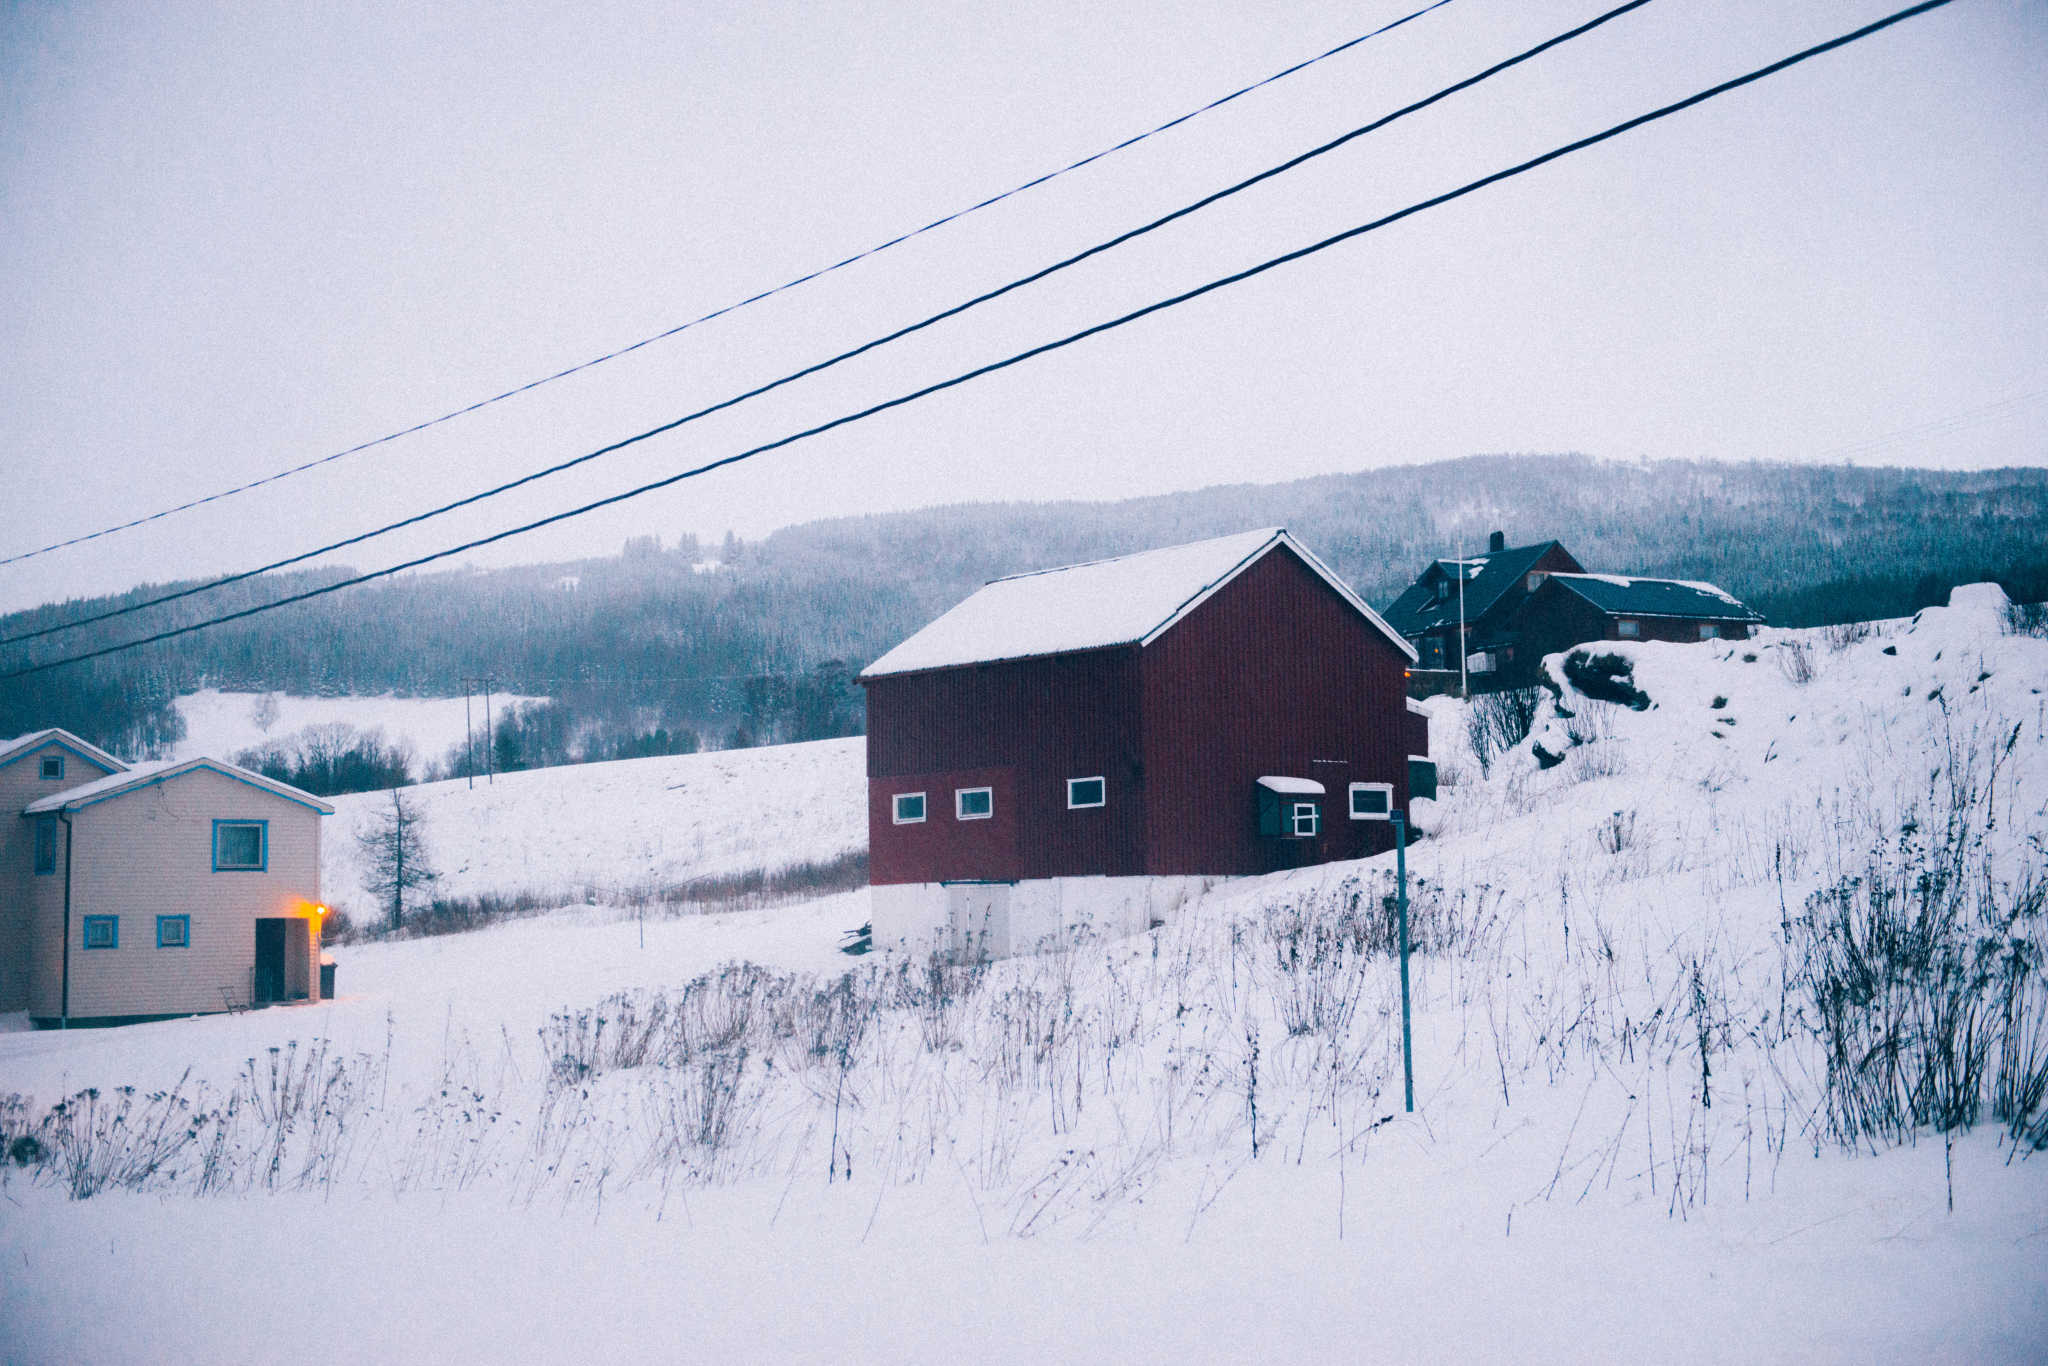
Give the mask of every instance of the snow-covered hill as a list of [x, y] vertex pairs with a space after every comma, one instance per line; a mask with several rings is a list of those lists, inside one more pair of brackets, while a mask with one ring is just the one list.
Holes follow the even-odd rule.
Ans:
[[[23, 1360], [256, 1359], [273, 1331], [241, 1307], [248, 1286], [311, 1248], [322, 1270], [321, 1350], [342, 1360], [574, 1359], [2037, 1362], [2048, 1342], [2048, 1154], [2014, 1121], [1997, 1076], [2048, 1066], [2048, 990], [2027, 968], [2043, 939], [2043, 834], [2048, 834], [2048, 640], [2007, 633], [2000, 602], [1986, 588], [1864, 638], [1770, 631], [1749, 644], [1610, 646], [1641, 709], [1590, 698], [1555, 659], [1559, 695], [1484, 775], [1466, 743], [1468, 709], [1432, 702], [1446, 782], [1411, 851], [1416, 1113], [1403, 1111], [1398, 971], [1387, 952], [1392, 856], [1231, 883], [1135, 940], [975, 969], [844, 959], [830, 946], [865, 914], [860, 892], [766, 913], [621, 921], [615, 908], [572, 910], [453, 937], [342, 949], [343, 1000], [320, 1006], [68, 1036], [0, 1035], [0, 1089], [38, 1102], [0, 1115], [22, 1133], [58, 1095], [101, 1094], [37, 1130], [84, 1163], [10, 1177], [0, 1207], [0, 1349]], [[673, 821], [715, 822], [734, 793], [809, 794], [774, 818], [781, 850], [827, 855], [861, 810], [857, 743], [657, 760], [501, 778], [495, 797], [430, 793], [444, 848], [475, 850], [471, 870], [597, 811], [674, 811]], [[1953, 914], [1980, 963], [1972, 1127], [1893, 1126], [1871, 1107], [1942, 1024], [1910, 1012], [1948, 931], [1933, 917], [1893, 946], [1861, 1003], [1826, 995], [1842, 928], [1879, 904]], [[171, 1157], [147, 1169], [107, 1162], [129, 1134], [169, 1134]], [[600, 799], [556, 795], [544, 819], [518, 811], [549, 783], [615, 782]], [[1829, 1042], [1897, 1008], [1890, 1037], [1837, 1057]], [[708, 824], [705, 863], [773, 861]], [[658, 808], [678, 780], [704, 805]], [[104, 1189], [70, 1202], [62, 1171]]]
[[[405, 788], [405, 800], [418, 804], [428, 856], [439, 875], [432, 895], [446, 897], [519, 894], [616, 903], [703, 877], [827, 861], [867, 845], [864, 740], [855, 738], [749, 749], [548, 768]], [[392, 801], [388, 792], [337, 796], [335, 816], [323, 829], [323, 891], [328, 900], [361, 920], [372, 913], [373, 900], [362, 886], [364, 854], [357, 836], [375, 828]]]

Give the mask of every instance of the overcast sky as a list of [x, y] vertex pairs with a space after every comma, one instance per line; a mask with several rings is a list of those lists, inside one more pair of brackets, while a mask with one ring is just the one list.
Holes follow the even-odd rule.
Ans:
[[[1084, 156], [1418, 7], [1420, 3], [1174, 4], [388, 6], [15, 5], [5, 10], [0, 103], [0, 555], [82, 533], [357, 444], [669, 328]], [[2048, 8], [2034, 0], [1963, 0], [1948, 9], [1568, 160], [1169, 313], [860, 425], [469, 558], [495, 564], [614, 552], [630, 534], [748, 535], [821, 516], [978, 499], [1104, 498], [1504, 451], [1981, 467], [2048, 461]], [[1111, 158], [817, 282], [466, 418], [146, 528], [0, 568], [0, 608], [253, 566], [589, 450], [923, 316], [1292, 155], [1602, 11], [1604, 4], [1456, 0], [1431, 15]], [[1040, 342], [1395, 209], [1882, 16], [1896, 3], [1657, 1], [1561, 51], [1061, 278], [775, 396], [338, 558], [375, 568], [747, 447]], [[1961, 414], [1935, 432], [1867, 444]]]

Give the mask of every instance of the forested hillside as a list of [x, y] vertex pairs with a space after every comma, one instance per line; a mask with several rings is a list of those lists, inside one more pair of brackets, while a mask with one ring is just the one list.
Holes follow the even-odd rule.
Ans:
[[[1270, 525], [1286, 525], [1378, 606], [1389, 602], [1431, 557], [1481, 549], [1494, 528], [1514, 544], [1558, 538], [1591, 570], [1712, 580], [1754, 605], [1776, 625], [1806, 625], [1901, 615], [1942, 600], [1955, 583], [1996, 579], [2020, 602], [2048, 598], [2048, 469], [1979, 472], [1683, 463], [1608, 464], [1581, 457], [1493, 456], [1264, 485], [1236, 485], [1113, 503], [966, 505], [813, 523], [717, 548], [640, 538], [617, 557], [490, 571], [464, 570], [385, 581], [95, 662], [0, 683], [0, 736], [54, 723], [125, 754], [145, 755], [176, 732], [172, 697], [201, 686], [300, 693], [460, 694], [466, 678], [492, 677], [498, 689], [558, 699], [517, 717], [499, 751], [523, 765], [856, 733], [861, 700], [850, 679], [862, 665], [992, 577]], [[5, 668], [114, 642], [334, 581], [344, 570], [260, 579], [0, 652]], [[7, 636], [103, 611], [121, 598], [57, 603], [0, 620]], [[132, 591], [129, 601], [162, 593], [156, 584]]]

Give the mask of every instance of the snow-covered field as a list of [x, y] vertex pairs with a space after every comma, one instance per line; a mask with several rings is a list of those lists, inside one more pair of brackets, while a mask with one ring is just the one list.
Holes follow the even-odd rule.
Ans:
[[[0, 1035], [0, 1090], [36, 1098], [3, 1116], [16, 1133], [60, 1097], [100, 1089], [42, 1136], [71, 1135], [71, 1183], [105, 1187], [75, 1201], [54, 1166], [12, 1173], [0, 1193], [0, 1356], [11, 1362], [262, 1361], [280, 1347], [265, 1291], [290, 1296], [289, 1321], [333, 1360], [2038, 1362], [2048, 1356], [2048, 1156], [2017, 1146], [1988, 1108], [1953, 1146], [1924, 1124], [1905, 1142], [1839, 1143], [1815, 996], [1813, 936], [1856, 899], [1953, 855], [1972, 907], [2022, 905], [2041, 879], [2048, 820], [2048, 640], [2001, 634], [1998, 608], [1981, 589], [1858, 642], [1776, 631], [1751, 644], [1622, 646], [1643, 711], [1566, 694], [1482, 777], [1455, 700], [1431, 703], [1447, 783], [1408, 859], [1415, 886], [1416, 1114], [1402, 1113], [1397, 972], [1382, 948], [1392, 857], [1231, 883], [1143, 938], [970, 970], [842, 958], [831, 946], [867, 913], [860, 892], [778, 911], [635, 921], [618, 906], [578, 908], [469, 935], [342, 948], [338, 1002], [92, 1033]], [[554, 771], [578, 782], [715, 760], [735, 766], [714, 781], [810, 795], [775, 848], [814, 858], [862, 822], [857, 747], [727, 753]], [[537, 852], [566, 816], [468, 815], [431, 793], [444, 848], [501, 856], [455, 831], [510, 826]], [[636, 776], [611, 789], [610, 809], [668, 800], [667, 786]], [[163, 1116], [161, 1166], [112, 1167]], [[500, 780], [495, 801], [548, 790], [533, 773]], [[2041, 938], [2038, 914], [1997, 932]]]
[[[529, 893], [620, 903], [640, 892], [710, 876], [826, 861], [867, 845], [864, 740], [854, 738], [744, 750], [607, 762], [452, 780], [405, 789], [405, 799], [418, 805], [423, 840], [438, 876], [431, 893], [441, 897]], [[323, 827], [323, 894], [362, 923], [375, 915], [374, 901], [363, 888], [364, 854], [357, 835], [375, 828], [392, 801], [388, 792], [335, 797], [336, 816]]]
[[[345, 723], [361, 731], [381, 730], [387, 742], [411, 746], [416, 768], [440, 760], [466, 737], [464, 698], [405, 698], [390, 696], [297, 697], [282, 693], [240, 693], [206, 689], [175, 699], [174, 704], [186, 724], [186, 734], [168, 757], [178, 761], [201, 756], [232, 760], [235, 754], [273, 742], [285, 741], [308, 726]], [[494, 720], [503, 716], [506, 708], [547, 700], [501, 695], [491, 698]], [[470, 704], [470, 723], [478, 735], [484, 734], [484, 698], [480, 693]], [[258, 707], [266, 696], [275, 700], [276, 714], [267, 724]]]

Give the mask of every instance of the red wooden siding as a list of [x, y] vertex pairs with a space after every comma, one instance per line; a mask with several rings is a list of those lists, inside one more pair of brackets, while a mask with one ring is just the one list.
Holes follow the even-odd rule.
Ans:
[[[1144, 871], [1138, 650], [1130, 647], [866, 680], [872, 883], [881, 884], [975, 878], [1040, 878], [1097, 874], [1133, 875]], [[997, 820], [1007, 806], [1014, 814], [1014, 844], [1008, 853], [977, 864], [975, 827], [994, 822], [956, 822], [951, 791], [970, 784], [960, 774], [998, 769], [1005, 772], [1016, 796], [1006, 804], [999, 786]], [[893, 825], [887, 794], [918, 789], [933, 794], [925, 826]], [[1072, 811], [1066, 809], [1065, 779], [1095, 776], [1105, 778], [1105, 807]], [[964, 827], [942, 833], [930, 828], [939, 825]]]
[[1407, 711], [1404, 707], [1404, 724], [1406, 735], [1406, 754], [1425, 758], [1429, 753], [1429, 718], [1425, 715]]
[[[1242, 874], [1365, 856], [1393, 847], [1388, 823], [1348, 819], [1349, 782], [1391, 782], [1397, 806], [1406, 807], [1409, 745], [1404, 674], [1408, 658], [1285, 547], [1274, 550], [1153, 642], [1143, 653], [1144, 764], [1147, 792], [1146, 871], [1155, 874]], [[1312, 841], [1263, 839], [1256, 827], [1256, 779], [1269, 774], [1312, 778], [1324, 784], [1322, 836]]]

